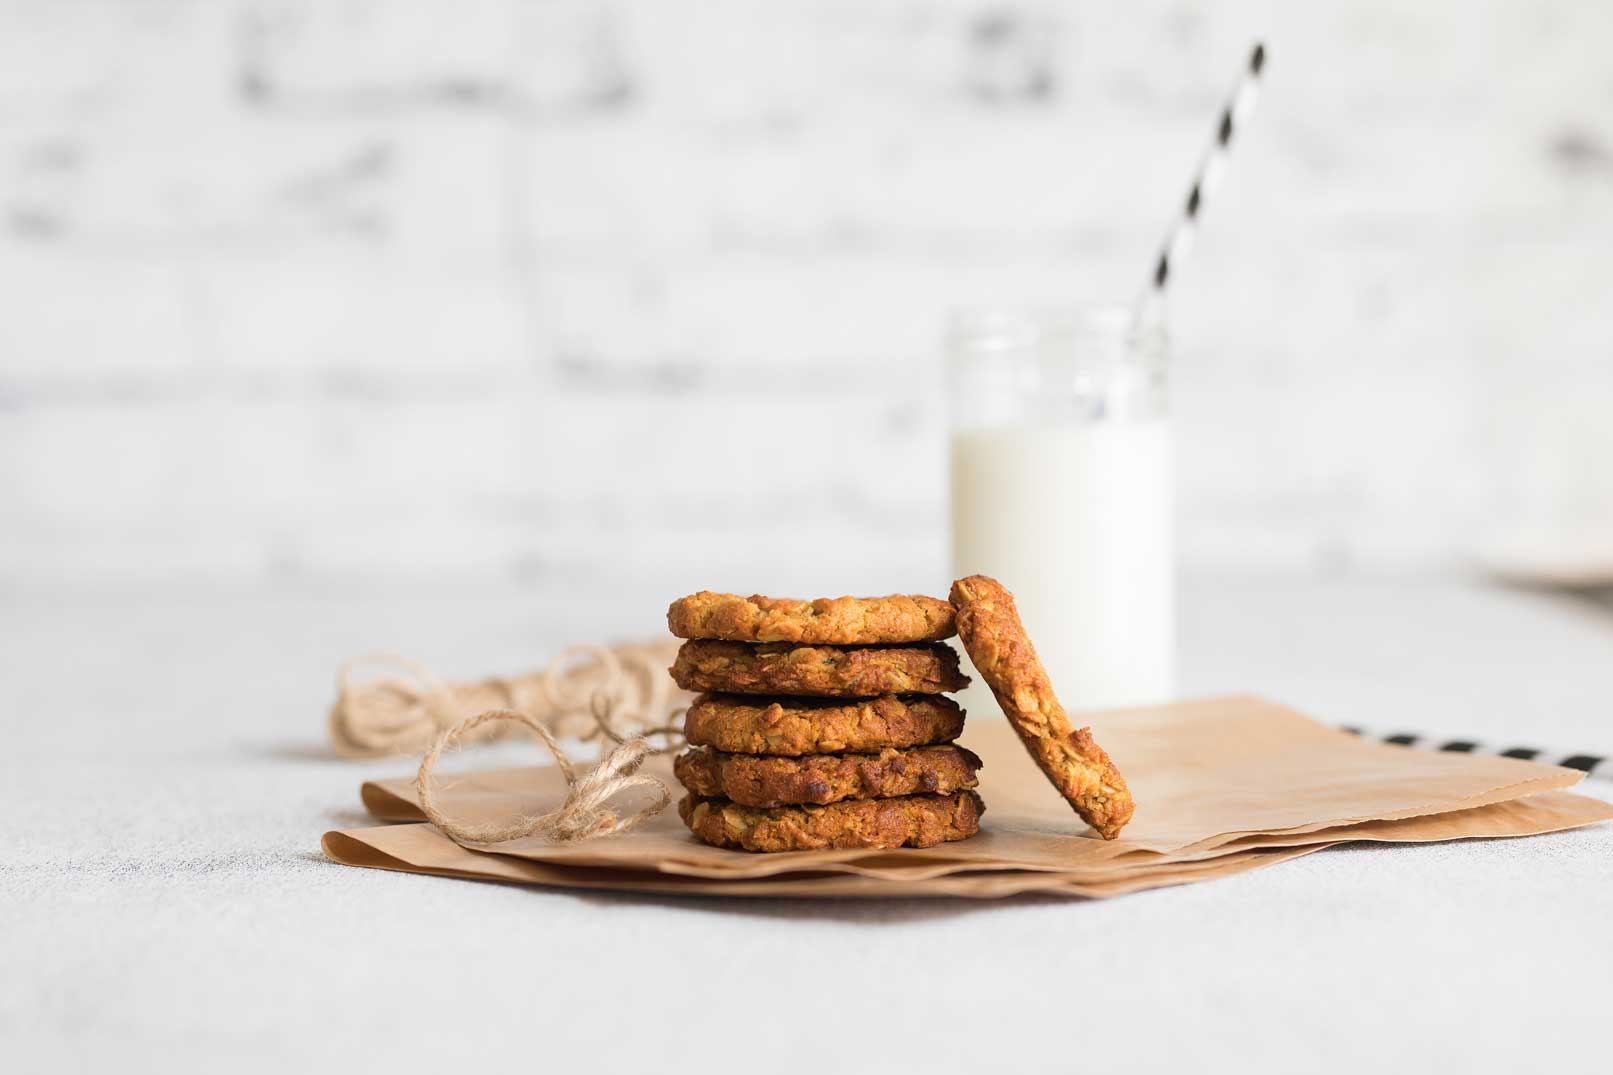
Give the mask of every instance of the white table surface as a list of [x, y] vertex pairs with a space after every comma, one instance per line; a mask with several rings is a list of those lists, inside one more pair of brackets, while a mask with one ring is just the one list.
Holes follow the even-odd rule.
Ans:
[[[348, 869], [319, 855], [321, 832], [365, 823], [355, 793], [362, 777], [407, 774], [410, 761], [347, 763], [324, 756], [322, 722], [338, 657], [379, 646], [403, 649], [455, 675], [522, 670], [564, 640], [653, 632], [664, 598], [639, 595], [585, 609], [578, 595], [477, 586], [413, 592], [344, 588], [7, 595], [0, 669], [9, 744], [0, 759], [6, 815], [0, 846], [0, 1036], [8, 1070], [325, 1070], [347, 1065], [446, 1070], [875, 1070], [1495, 1070], [1604, 1063], [1613, 986], [1613, 826], [1515, 841], [1329, 851], [1238, 878], [1103, 901], [758, 902], [582, 894]], [[1613, 751], [1613, 613], [1567, 599], [1484, 589], [1454, 580], [1213, 579], [1187, 586], [1182, 641], [1188, 694], [1255, 690], [1333, 722]], [[507, 764], [529, 755], [503, 746], [483, 756]], [[1613, 784], [1588, 782], [1584, 791], [1609, 798]]]

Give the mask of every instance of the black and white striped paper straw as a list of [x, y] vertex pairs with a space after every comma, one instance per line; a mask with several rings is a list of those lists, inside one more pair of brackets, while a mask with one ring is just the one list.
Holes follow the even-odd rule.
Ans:
[[1447, 752], [1485, 754], [1540, 762], [1579, 770], [1596, 779], [1613, 781], [1613, 757], [1581, 753], [1565, 754], [1529, 747], [1499, 747], [1468, 739], [1443, 740], [1436, 737], [1407, 733], [1380, 735], [1358, 727], [1344, 726], [1343, 731], [1389, 744]]
[[1147, 305], [1157, 304], [1176, 270], [1192, 246], [1204, 204], [1224, 173], [1233, 137], [1247, 124], [1257, 102], [1266, 53], [1263, 43], [1256, 42], [1238, 85], [1221, 112], [1214, 138], [1199, 167], [1180, 214], [1174, 222], [1156, 261], [1147, 295]]

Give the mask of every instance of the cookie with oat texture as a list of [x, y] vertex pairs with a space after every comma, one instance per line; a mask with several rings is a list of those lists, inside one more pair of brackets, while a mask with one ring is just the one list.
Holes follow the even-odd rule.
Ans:
[[726, 800], [686, 796], [679, 804], [680, 815], [696, 838], [712, 846], [759, 852], [777, 852], [825, 849], [927, 847], [976, 836], [984, 806], [973, 790], [946, 795], [914, 795], [896, 798], [849, 800], [820, 806], [802, 805], [765, 808], [743, 806]]
[[696, 796], [727, 799], [740, 805], [762, 807], [810, 803], [819, 805], [846, 800], [889, 798], [915, 794], [946, 794], [975, 787], [980, 759], [969, 750], [949, 744], [900, 750], [887, 749], [880, 752], [790, 757], [729, 754], [701, 747], [692, 748], [674, 759], [674, 773], [681, 784]]
[[936, 694], [960, 690], [970, 682], [959, 670], [958, 654], [945, 644], [844, 648], [773, 643], [753, 644], [719, 640], [689, 640], [681, 646], [669, 673], [680, 688], [697, 691], [841, 698], [870, 698], [890, 694]]
[[848, 700], [708, 694], [697, 697], [685, 716], [684, 736], [692, 746], [708, 746], [728, 754], [759, 754], [789, 756], [879, 752], [888, 748], [901, 749], [950, 742], [962, 732], [965, 714], [953, 700], [938, 696], [910, 695]]
[[787, 642], [803, 644], [864, 645], [942, 641], [954, 634], [954, 611], [948, 602], [923, 595], [894, 595], [862, 598], [845, 596], [807, 601], [700, 591], [672, 602], [666, 617], [671, 634], [687, 639], [713, 639], [747, 642]]
[[1018, 615], [1012, 594], [993, 578], [977, 575], [955, 581], [949, 597], [957, 612], [958, 632], [967, 652], [1033, 759], [1081, 818], [1106, 839], [1114, 839], [1133, 814], [1134, 803], [1124, 778], [1086, 728], [1074, 728], [1058, 699]]

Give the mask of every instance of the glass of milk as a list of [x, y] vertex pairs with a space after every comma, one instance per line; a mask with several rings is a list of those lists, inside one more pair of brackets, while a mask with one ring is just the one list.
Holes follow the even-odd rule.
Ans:
[[[1096, 308], [1019, 314], [998, 312], [957, 317], [949, 341], [952, 558], [955, 578], [977, 573], [995, 577], [1013, 592], [1025, 626], [1064, 705], [1075, 710], [1169, 701], [1174, 696], [1175, 608], [1173, 445], [1166, 400], [1167, 339], [1162, 323], [1139, 326], [1128, 308]], [[965, 700], [976, 713], [993, 713], [997, 707], [977, 677]]]

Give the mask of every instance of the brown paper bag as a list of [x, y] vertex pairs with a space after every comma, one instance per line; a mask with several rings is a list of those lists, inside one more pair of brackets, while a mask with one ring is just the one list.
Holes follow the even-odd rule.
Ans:
[[1153, 870], [1118, 874], [1112, 878], [1084, 880], [1056, 872], [977, 871], [928, 877], [880, 877], [832, 871], [799, 871], [746, 879], [691, 878], [653, 870], [563, 866], [510, 855], [471, 850], [453, 843], [428, 824], [416, 823], [325, 834], [324, 853], [342, 864], [444, 876], [579, 888], [688, 895], [766, 897], [940, 897], [995, 898], [1028, 893], [1101, 897], [1241, 873], [1326, 848], [1329, 844], [1231, 854], [1206, 861], [1162, 865]]
[[[1257, 868], [1343, 840], [1419, 841], [1527, 835], [1613, 818], [1613, 805], [1554, 791], [1579, 781], [1581, 772], [1512, 759], [1412, 751], [1352, 737], [1255, 698], [1227, 698], [1093, 715], [1093, 731], [1126, 775], [1138, 804], [1134, 819], [1115, 842], [1096, 838], [1042, 777], [1005, 723], [981, 720], [967, 726], [963, 741], [983, 757], [980, 790], [988, 809], [980, 837], [929, 849], [837, 850], [758, 855], [712, 848], [694, 841], [671, 811], [624, 835], [567, 845], [534, 839], [481, 848], [462, 848], [426, 824], [328, 834], [325, 851], [334, 859], [359, 865], [556, 884], [596, 887], [726, 894], [766, 881], [747, 895], [998, 895], [1030, 891], [1109, 895]], [[553, 766], [446, 776], [438, 797], [448, 814], [467, 821], [494, 821], [550, 807], [563, 796], [564, 783]], [[410, 781], [394, 780], [364, 784], [363, 801], [379, 818], [404, 822], [421, 819]], [[645, 770], [671, 783], [670, 761], [658, 757]]]

